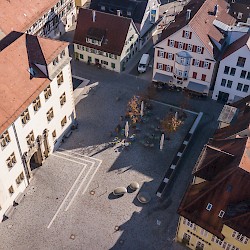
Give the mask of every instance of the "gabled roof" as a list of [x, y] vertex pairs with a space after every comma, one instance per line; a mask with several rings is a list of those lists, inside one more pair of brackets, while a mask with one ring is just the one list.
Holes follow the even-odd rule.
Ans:
[[[120, 1], [114, 0], [92, 0], [90, 5], [90, 9], [92, 9], [103, 12], [111, 14], [117, 15], [117, 10], [121, 10], [121, 15], [125, 17], [132, 18], [135, 23], [141, 23], [146, 10], [147, 4], [148, 4], [148, 0], [124, 0]], [[103, 5], [106, 9], [104, 10], [100, 9]], [[128, 15], [128, 10], [131, 14], [132, 15]]]
[[24, 0], [15, 1], [9, 0], [0, 0], [0, 28], [4, 33], [6, 35], [12, 31], [17, 31], [24, 32], [31, 26], [58, 2], [58, 0], [34, 0], [30, 1]]
[[[178, 210], [179, 214], [195, 223], [221, 239], [225, 238], [221, 233], [223, 224], [229, 225], [232, 228], [250, 238], [250, 224], [248, 223], [250, 218], [250, 206], [248, 205], [250, 200], [250, 166], [249, 164], [250, 156], [249, 152], [250, 148], [250, 138], [244, 137], [246, 138], [240, 138], [221, 140], [211, 140], [203, 151], [201, 157], [195, 170], [194, 175], [203, 178], [205, 181], [198, 184], [191, 184], [185, 194]], [[221, 210], [226, 212], [222, 219], [218, 216]], [[212, 208], [209, 212], [206, 208], [208, 203], [212, 204]], [[246, 221], [242, 221], [241, 217], [245, 217]], [[242, 163], [247, 158], [249, 162]], [[239, 210], [240, 204], [246, 204], [241, 206]]]
[[250, 53], [250, 33], [248, 33], [244, 35], [228, 46], [226, 50], [223, 54], [222, 59], [226, 58], [227, 57], [246, 45], [249, 50]]
[[[50, 81], [47, 76], [38, 69], [34, 64], [41, 64], [46, 66], [49, 63], [68, 45], [68, 43], [30, 35], [26, 34], [21, 34], [17, 32], [13, 32], [2, 40], [0, 43], [0, 48], [3, 48], [0, 52], [0, 134], [10, 126], [20, 115], [37, 97], [45, 88], [49, 85]], [[34, 69], [37, 75], [33, 76], [29, 71], [30, 67]]]
[[[213, 21], [217, 19], [218, 20], [228, 25], [232, 25], [235, 23], [235, 19], [227, 13], [228, 7], [228, 3], [224, 0], [191, 0], [184, 8], [182, 12], [175, 17], [175, 21], [168, 26], [163, 32], [161, 40], [166, 38], [179, 30], [188, 24], [193, 31], [194, 31], [211, 55], [215, 55], [217, 52], [217, 50], [213, 48], [211, 41], [213, 38], [216, 42], [221, 43], [224, 37], [222, 33], [214, 26]], [[188, 9], [192, 10], [191, 11], [191, 15], [190, 20], [187, 20], [186, 15]], [[214, 10], [216, 5], [218, 5], [218, 12], [216, 16]]]
[[[232, 0], [228, 0], [228, 1], [230, 4], [230, 14], [236, 18], [240, 22], [246, 22], [248, 17], [249, 19], [250, 17], [250, 11], [249, 13], [250, 8], [250, 4], [249, 0], [236, 0], [233, 2]], [[242, 13], [242, 18], [238, 19], [238, 14], [239, 12]]]
[[229, 126], [221, 128], [216, 130], [214, 136], [215, 139], [225, 139], [234, 136], [243, 131], [249, 128], [250, 122], [250, 95], [234, 103], [230, 104], [230, 106], [237, 108], [236, 116], [233, 118], [233, 122]]
[[[87, 9], [80, 9], [78, 16], [77, 24], [74, 39], [74, 43], [97, 49], [117, 55], [121, 55], [126, 39], [129, 28], [131, 23], [132, 23], [132, 19], [119, 16], [91, 10]], [[102, 41], [101, 46], [96, 45], [86, 42], [86, 38], [89, 36], [90, 29], [99, 30], [98, 34], [102, 34], [104, 36]], [[95, 15], [95, 20], [93, 23], [93, 15]]]

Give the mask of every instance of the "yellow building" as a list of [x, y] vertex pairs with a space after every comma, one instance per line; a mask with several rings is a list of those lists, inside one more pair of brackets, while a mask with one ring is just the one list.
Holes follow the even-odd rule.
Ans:
[[88, 0], [75, 0], [75, 4], [77, 9], [79, 9], [80, 8], [88, 2]]
[[193, 171], [194, 178], [187, 190], [182, 200], [178, 210], [180, 216], [176, 236], [176, 240], [191, 249], [202, 250], [215, 250], [219, 249], [232, 250], [250, 250], [250, 148], [250, 104], [250, 96], [249, 96], [231, 105], [233, 109], [224, 109], [220, 117], [227, 119], [229, 116], [232, 122], [227, 126], [216, 130], [213, 138], [205, 145]]

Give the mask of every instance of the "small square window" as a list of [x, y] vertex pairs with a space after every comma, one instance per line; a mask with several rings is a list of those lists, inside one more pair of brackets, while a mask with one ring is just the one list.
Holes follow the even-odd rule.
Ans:
[[59, 61], [57, 56], [53, 61], [53, 65], [56, 66], [58, 63]]
[[63, 82], [64, 80], [63, 76], [63, 72], [61, 71], [57, 76], [57, 83], [59, 87]]
[[26, 140], [28, 145], [32, 145], [34, 143], [35, 139], [35, 137], [33, 131], [31, 131], [28, 135], [27, 137], [26, 135]]
[[241, 91], [243, 87], [243, 84], [242, 83], [238, 83], [237, 88], [238, 91]]
[[222, 79], [221, 82], [221, 86], [225, 86], [227, 81], [226, 79]]
[[223, 210], [220, 210], [219, 215], [217, 215], [221, 218], [223, 218], [223, 217], [225, 213]]
[[228, 74], [229, 73], [230, 67], [226, 66], [225, 66], [224, 70], [224, 74]]
[[60, 97], [60, 105], [63, 106], [65, 104], [66, 100], [66, 96], [65, 91]]
[[227, 88], [231, 88], [232, 86], [233, 81], [229, 80], [227, 82]]
[[34, 111], [38, 111], [40, 109], [41, 105], [40, 99], [39, 96], [33, 101], [33, 107]]
[[56, 130], [55, 130], [52, 132], [52, 136], [53, 140], [56, 139]]
[[238, 56], [237, 66], [242, 67], [244, 67], [246, 59], [247, 58], [239, 57]]
[[7, 129], [2, 135], [1, 134], [0, 141], [1, 145], [3, 148], [8, 145], [8, 144], [11, 140], [10, 139], [10, 137]]
[[243, 70], [241, 72], [240, 78], [241, 78], [245, 79], [247, 71]]
[[63, 58], [65, 55], [65, 50], [63, 50], [60, 54], [60, 58]]
[[210, 203], [208, 203], [206, 209], [206, 210], [211, 211], [212, 207], [212, 204]]
[[83, 54], [79, 54], [80, 59], [82, 59], [83, 61], [84, 57]]
[[247, 77], [248, 80], [250, 80], [250, 72], [248, 72]]
[[11, 187], [8, 189], [10, 195], [12, 195], [14, 192], [14, 190], [13, 186], [9, 186]]
[[67, 120], [66, 116], [62, 119], [61, 124], [61, 126], [64, 127], [67, 122]]
[[52, 120], [54, 116], [53, 109], [54, 108], [50, 108], [50, 110], [46, 113], [47, 117], [47, 120], [50, 121]]
[[230, 75], [234, 76], [236, 71], [236, 69], [235, 68], [231, 68], [230, 73]]
[[243, 89], [244, 90], [242, 91], [247, 93], [249, 89], [249, 85], [244, 85]]
[[52, 94], [50, 84], [44, 91], [44, 95], [46, 100], [49, 99]]
[[21, 115], [21, 118], [22, 124], [26, 124], [30, 119], [29, 112], [27, 108]]

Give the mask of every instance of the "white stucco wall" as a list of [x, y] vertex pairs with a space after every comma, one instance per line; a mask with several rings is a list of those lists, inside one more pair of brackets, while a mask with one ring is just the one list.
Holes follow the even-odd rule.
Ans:
[[[167, 75], [173, 76], [173, 73], [162, 70], [157, 69], [157, 63], [160, 63], [172, 66], [175, 68], [176, 55], [174, 61], [166, 58], [162, 58], [158, 57], [158, 50], [165, 51], [163, 52], [175, 54], [182, 51], [186, 51], [192, 56], [189, 69], [188, 76], [188, 80], [183, 82], [183, 83], [180, 87], [185, 88], [189, 81], [196, 82], [200, 84], [205, 85], [209, 88], [211, 84], [215, 62], [214, 58], [204, 46], [199, 38], [190, 27], [187, 25], [181, 29], [162, 41], [156, 45], [154, 55], [155, 61], [154, 59], [153, 77], [156, 72]], [[191, 52], [186, 50], [168, 46], [168, 39], [176, 41], [194, 45], [204, 47], [204, 51], [202, 55], [196, 52]], [[203, 67], [199, 67], [192, 65], [192, 60], [195, 59], [202, 61], [206, 61], [211, 63], [210, 70]], [[183, 30], [192, 32], [192, 36], [191, 39], [186, 38], [182, 37]], [[197, 79], [192, 78], [193, 72], [197, 72]], [[201, 80], [202, 74], [206, 74], [206, 80], [204, 81]]]
[[[73, 95], [71, 68], [69, 61], [60, 71], [62, 70], [64, 82], [58, 87], [56, 76], [50, 83], [52, 95], [47, 101], [44, 96], [44, 90], [39, 94], [41, 105], [40, 109], [38, 111], [34, 111], [32, 102], [28, 107], [30, 119], [25, 125], [22, 124], [20, 116], [14, 123], [22, 155], [29, 150], [26, 139], [26, 137], [32, 130], [36, 139], [38, 135], [41, 135], [46, 128], [49, 131], [48, 138], [50, 149], [50, 154], [57, 147], [58, 147], [63, 134], [67, 132], [75, 118], [75, 111]], [[27, 180], [22, 181], [21, 185], [17, 185], [15, 181], [22, 171], [25, 175], [20, 153], [18, 149], [17, 142], [15, 138], [13, 127], [11, 125], [8, 130], [11, 141], [4, 149], [0, 147], [0, 205], [2, 209], [0, 211], [0, 223], [4, 213], [9, 206], [13, 204], [13, 200], [15, 199], [19, 192], [23, 192], [27, 184]], [[10, 170], [6, 164], [6, 160], [14, 151], [17, 162]], [[46, 114], [51, 107], [53, 107], [54, 118], [50, 121], [47, 120], [47, 116]], [[66, 102], [62, 107], [60, 103], [60, 96], [65, 92], [66, 96]], [[65, 115], [67, 118], [67, 122], [63, 128], [61, 125], [61, 121]], [[8, 190], [11, 185], [13, 186], [15, 192], [11, 196], [8, 191]], [[52, 138], [52, 133], [55, 129], [57, 142]], [[68, 60], [68, 54], [61, 60]], [[50, 64], [50, 70], [52, 70], [51, 66]]]
[[[250, 79], [244, 78], [246, 79], [240, 78], [241, 72], [243, 70], [250, 72], [250, 52], [246, 45], [245, 46], [241, 48], [222, 60], [221, 60], [218, 71], [212, 97], [214, 100], [218, 100], [219, 91], [230, 94], [229, 95], [228, 102], [233, 102], [235, 97], [236, 96], [241, 98], [245, 97], [250, 94], [250, 88], [249, 86], [248, 92], [245, 92], [237, 90], [238, 83], [242, 83], [244, 85], [250, 85]], [[225, 65], [231, 68], [236, 68], [236, 71], [234, 76], [233, 76], [229, 74], [224, 74]], [[231, 89], [225, 86], [221, 86], [221, 83], [222, 79], [230, 80], [233, 81]], [[246, 60], [244, 67], [240, 67], [236, 65], [238, 60], [238, 57], [242, 57], [247, 59]]]

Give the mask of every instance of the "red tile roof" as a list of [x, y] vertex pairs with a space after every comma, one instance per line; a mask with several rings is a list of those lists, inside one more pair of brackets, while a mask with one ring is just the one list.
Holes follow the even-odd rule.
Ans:
[[14, 30], [24, 32], [31, 26], [59, 1], [57, 0], [28, 0], [22, 0], [16, 1], [0, 0], [0, 28], [4, 33], [6, 35]]
[[37, 77], [32, 77], [28, 70], [29, 70], [30, 66], [35, 67], [34, 63], [46, 64], [52, 61], [69, 43], [57, 41], [46, 38], [37, 37], [25, 34], [24, 34], [15, 40], [10, 39], [12, 42], [6, 47], [7, 36], [3, 46], [0, 40], [0, 48], [4, 48], [0, 53], [0, 134], [9, 127], [43, 90], [48, 86], [51, 81], [41, 72], [36, 67]]
[[244, 46], [246, 45], [248, 48], [250, 52], [250, 33], [248, 33], [244, 35], [240, 38], [228, 46], [228, 47], [224, 53], [222, 57], [223, 59], [227, 57]]
[[[74, 43], [82, 45], [107, 52], [117, 55], [121, 55], [125, 42], [127, 35], [132, 19], [115, 15], [105, 13], [97, 11], [95, 11], [95, 22], [93, 22], [93, 11], [88, 9], [80, 9], [78, 16], [77, 24], [74, 39]], [[90, 30], [91, 29], [102, 30], [105, 35], [101, 46], [91, 44], [86, 42], [86, 38]]]
[[[249, 151], [250, 143], [250, 138], [240, 138], [220, 140], [211, 140], [202, 152], [202, 156], [199, 160], [193, 175], [203, 178], [205, 182], [190, 185], [185, 194], [178, 210], [179, 214], [190, 220], [221, 239], [225, 238], [221, 232], [224, 224], [225, 224], [248, 237], [250, 237], [250, 167], [249, 163], [250, 157]], [[223, 219], [218, 216], [221, 210], [226, 211]], [[212, 203], [212, 208], [210, 212], [206, 208], [208, 203]], [[245, 222], [241, 219], [243, 216], [246, 220]]]
[[[218, 20], [228, 25], [232, 25], [235, 23], [235, 19], [227, 13], [228, 9], [228, 3], [224, 0], [191, 0], [184, 8], [180, 14], [176, 16], [176, 20], [172, 23], [164, 30], [162, 35], [163, 39], [162, 40], [171, 35], [188, 24], [191, 28], [196, 34], [199, 38], [203, 44], [210, 53], [215, 56], [217, 52], [211, 45], [210, 37], [214, 39], [221, 44], [221, 41], [224, 37], [222, 33], [213, 25], [213, 21], [217, 19]], [[191, 9], [191, 19], [186, 21], [186, 13], [187, 9]], [[215, 5], [218, 5], [218, 13], [216, 17], [213, 13]]]

